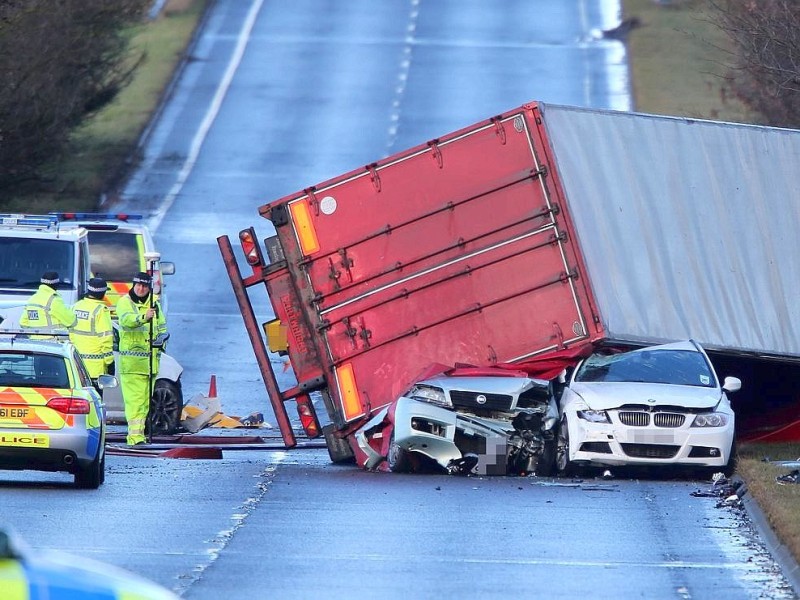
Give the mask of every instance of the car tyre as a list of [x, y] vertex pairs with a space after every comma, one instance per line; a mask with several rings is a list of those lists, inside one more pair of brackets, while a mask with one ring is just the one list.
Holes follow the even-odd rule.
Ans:
[[554, 438], [556, 439], [545, 441], [543, 451], [536, 466], [535, 473], [538, 476], [548, 477], [554, 475], [556, 470], [556, 460], [558, 452], [558, 437]]
[[738, 458], [738, 451], [736, 442], [735, 437], [732, 442], [729, 459], [727, 464], [723, 467], [722, 471], [725, 476], [729, 478], [735, 474], [737, 466]]
[[411, 460], [408, 451], [400, 447], [395, 441], [394, 431], [392, 432], [386, 460], [391, 471], [397, 473], [406, 473], [411, 471]]
[[555, 466], [559, 473], [570, 476], [576, 473], [575, 467], [571, 462], [569, 458], [569, 439], [568, 422], [565, 414], [561, 420], [558, 430], [555, 453]]
[[87, 469], [79, 469], [75, 474], [75, 485], [81, 489], [98, 489], [105, 479], [105, 454], [104, 449], [100, 448], [98, 455], [92, 462]]
[[152, 436], [175, 434], [179, 426], [183, 407], [183, 397], [180, 383], [164, 379], [160, 379], [156, 381], [151, 400], [147, 423], [148, 434]]

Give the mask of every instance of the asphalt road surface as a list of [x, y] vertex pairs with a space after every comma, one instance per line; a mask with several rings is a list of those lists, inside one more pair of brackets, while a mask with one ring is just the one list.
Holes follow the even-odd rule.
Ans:
[[[307, 598], [357, 596], [391, 598], [511, 597], [788, 598], [796, 596], [741, 511], [708, 492], [710, 484], [695, 481], [633, 478], [574, 480], [525, 477], [462, 478], [433, 475], [391, 475], [331, 464], [325, 450], [231, 450], [215, 461], [109, 455], [106, 483], [97, 491], [75, 490], [66, 474], [0, 473], [0, 503], [4, 519], [34, 548], [56, 549], [118, 565], [145, 576], [188, 598]], [[184, 366], [185, 399], [207, 392], [213, 374], [225, 414], [241, 416], [260, 411], [273, 418], [217, 248], [216, 237], [254, 224], [262, 239], [272, 231], [257, 214], [260, 204], [532, 100], [627, 110], [630, 106], [624, 49], [618, 42], [599, 39], [596, 32], [615, 26], [617, 3], [598, 1], [503, 2], [405, 0], [328, 2], [311, 0], [215, 0], [176, 86], [145, 140], [142, 162], [113, 208], [148, 216], [164, 259], [175, 261], [178, 272], [169, 279], [171, 352]], [[259, 318], [270, 319], [269, 303], [260, 289], [251, 294]], [[292, 384], [292, 373], [273, 357], [284, 384]], [[274, 438], [274, 429], [256, 430]]]

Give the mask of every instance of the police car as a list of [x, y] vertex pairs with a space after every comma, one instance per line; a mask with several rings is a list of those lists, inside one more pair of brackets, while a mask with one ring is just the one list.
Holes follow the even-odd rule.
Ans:
[[5, 214], [0, 214], [0, 309], [23, 305], [39, 286], [41, 277], [46, 272], [51, 271], [59, 273], [60, 279], [57, 289], [67, 305], [71, 305], [85, 294], [90, 273], [88, 234], [84, 228], [62, 226], [58, 218], [52, 215]]
[[[162, 310], [167, 311], [167, 301], [163, 276], [175, 273], [175, 263], [160, 260], [160, 255], [156, 250], [152, 236], [141, 215], [119, 213], [63, 212], [49, 213], [60, 222], [62, 228], [79, 227], [87, 230], [90, 266], [93, 275], [104, 279], [110, 287], [104, 299], [115, 319], [116, 305], [120, 297], [128, 293], [131, 287], [131, 278], [136, 272], [153, 271], [153, 291], [158, 296]], [[159, 256], [154, 260], [150, 259]]]
[[[69, 342], [68, 335], [30, 330], [0, 330], [0, 470], [33, 470], [72, 473], [77, 488], [96, 489], [103, 483], [105, 476], [105, 417], [101, 398], [74, 346]], [[102, 374], [97, 382], [99, 387], [117, 387], [116, 377]]]
[[0, 527], [0, 596], [5, 600], [47, 599], [52, 600], [113, 600], [117, 599], [160, 600], [177, 600], [178, 596], [168, 590], [132, 573], [108, 564], [52, 550], [32, 552], [8, 527]]

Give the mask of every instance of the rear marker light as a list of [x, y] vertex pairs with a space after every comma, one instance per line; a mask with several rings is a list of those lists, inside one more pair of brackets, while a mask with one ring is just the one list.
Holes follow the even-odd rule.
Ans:
[[312, 219], [307, 199], [302, 201], [291, 203], [289, 207], [303, 254], [307, 256], [319, 251], [320, 246]]
[[361, 404], [354, 377], [353, 368], [351, 363], [347, 363], [337, 368], [336, 372], [341, 399], [343, 405], [345, 420], [348, 421], [364, 413]]

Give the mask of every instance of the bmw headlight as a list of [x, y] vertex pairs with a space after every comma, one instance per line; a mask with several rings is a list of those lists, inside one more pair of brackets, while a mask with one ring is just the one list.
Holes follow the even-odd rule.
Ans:
[[452, 408], [452, 404], [441, 388], [422, 385], [415, 385], [411, 390], [408, 395], [411, 398], [419, 401], [426, 402], [447, 408]]
[[692, 427], [723, 427], [727, 425], [728, 421], [728, 416], [722, 413], [712, 412], [714, 413], [704, 413], [696, 415]]
[[595, 410], [581, 410], [577, 412], [578, 417], [584, 420], [595, 423], [610, 423], [610, 420], [606, 412], [607, 411]]

